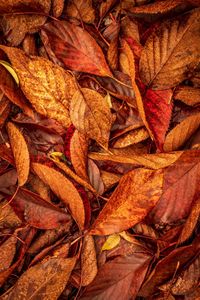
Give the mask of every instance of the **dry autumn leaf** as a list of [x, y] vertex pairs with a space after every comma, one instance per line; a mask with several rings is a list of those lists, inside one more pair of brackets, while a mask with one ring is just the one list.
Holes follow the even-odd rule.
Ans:
[[17, 170], [18, 176], [18, 184], [19, 186], [23, 186], [26, 182], [28, 178], [30, 165], [30, 161], [28, 148], [25, 140], [21, 132], [20, 131], [13, 123], [9, 122], [7, 125], [7, 128], [10, 141], [13, 154]]
[[66, 14], [70, 17], [76, 18], [81, 20], [84, 22], [89, 23], [93, 23], [95, 20], [95, 11], [93, 7], [92, 6], [92, 0], [70, 0], [67, 4], [66, 10]]
[[178, 20], [172, 20], [164, 22], [157, 32], [153, 33], [148, 39], [142, 52], [140, 63], [140, 74], [141, 78], [146, 85], [150, 86], [154, 89], [166, 89], [175, 86], [186, 78], [188, 70], [192, 70], [197, 66], [197, 62], [200, 58], [199, 50], [200, 36], [200, 10], [197, 9]]
[[83, 202], [78, 192], [72, 183], [65, 177], [59, 172], [54, 169], [44, 165], [38, 163], [34, 163], [33, 162], [32, 167], [34, 171], [45, 183], [49, 185], [52, 190], [64, 203], [69, 208], [72, 215], [75, 220], [80, 227], [80, 230], [84, 228], [85, 217], [85, 213], [84, 209]]
[[161, 170], [155, 171], [144, 169], [138, 169], [128, 173], [122, 177], [117, 188], [107, 203], [94, 223], [90, 231], [90, 234], [100, 234], [106, 235], [116, 233], [124, 230], [131, 227], [142, 220], [155, 205], [159, 199], [162, 193], [163, 177], [163, 173]]
[[82, 133], [86, 135], [90, 138], [95, 140], [101, 145], [106, 148], [108, 147], [109, 134], [112, 122], [112, 116], [108, 104], [105, 100], [100, 94], [95, 91], [86, 88], [82, 88], [80, 91], [76, 91], [71, 101], [70, 115], [72, 122], [77, 129]]
[[68, 127], [71, 123], [68, 110], [69, 108], [70, 100], [76, 90], [75, 82], [72, 76], [60, 67], [52, 63], [44, 58], [36, 57], [29, 57], [21, 50], [14, 48], [5, 47], [1, 47], [6, 53], [11, 61], [12, 65], [19, 77], [20, 82], [20, 86], [26, 96], [38, 113], [47, 116], [56, 120], [61, 123], [64, 127]]

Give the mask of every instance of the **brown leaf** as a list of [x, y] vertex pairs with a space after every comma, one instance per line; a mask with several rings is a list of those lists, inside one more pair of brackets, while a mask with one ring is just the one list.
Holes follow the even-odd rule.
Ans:
[[80, 227], [82, 229], [84, 228], [85, 216], [83, 202], [78, 192], [72, 183], [65, 177], [59, 172], [54, 169], [38, 163], [34, 163], [33, 162], [32, 167], [34, 171], [45, 183], [49, 185], [52, 190], [64, 203], [67, 207], [69, 207], [71, 213], [73, 217]]
[[26, 182], [28, 178], [30, 165], [30, 159], [27, 145], [25, 140], [21, 132], [20, 131], [13, 123], [9, 122], [7, 125], [7, 128], [11, 146], [14, 157], [18, 175], [18, 186], [23, 186]]
[[17, 237], [13, 235], [14, 236], [9, 237], [0, 247], [0, 263], [1, 261], [0, 269], [0, 273], [5, 270], [9, 268], [12, 262], [15, 255], [16, 249]]
[[84, 286], [86, 286], [90, 284], [94, 279], [96, 275], [98, 270], [97, 267], [96, 253], [94, 241], [92, 236], [87, 235], [84, 239], [83, 244], [81, 259], [82, 270], [81, 271], [81, 280], [82, 278], [81, 284]]
[[7, 299], [8, 300], [30, 299], [45, 300], [57, 300], [60, 295], [64, 289], [76, 262], [76, 258], [67, 258], [51, 257], [29, 268], [17, 281]]
[[188, 238], [189, 239], [193, 232], [198, 221], [200, 214], [200, 198], [198, 197], [193, 205], [190, 213], [185, 223], [182, 231], [180, 235], [179, 240], [178, 242], [181, 243], [185, 242]]
[[78, 130], [75, 130], [70, 142], [70, 153], [71, 161], [76, 173], [82, 178], [87, 181], [89, 180], [87, 172], [87, 163], [88, 143], [88, 139], [85, 135], [81, 134]]
[[151, 217], [154, 223], [163, 224], [176, 222], [184, 218], [189, 214], [194, 197], [199, 194], [200, 170], [200, 150], [185, 151], [176, 162], [172, 165], [165, 169], [164, 174], [164, 178], [163, 193], [159, 201], [155, 207], [151, 212]]
[[198, 128], [200, 124], [200, 113], [196, 113], [196, 114], [190, 116], [184, 119], [183, 121], [170, 131], [166, 137], [165, 142], [163, 147], [164, 149], [164, 151], [169, 152], [174, 150], [178, 150], [192, 135]]
[[120, 300], [136, 299], [135, 298], [145, 276], [147, 269], [150, 257], [145, 253], [134, 253], [131, 255], [120, 255], [111, 260], [107, 262], [100, 268], [98, 273], [96, 277], [92, 283], [87, 287], [80, 299], [83, 300], [91, 300], [89, 299], [98, 300], [102, 300], [117, 299], [120, 295]]
[[153, 294], [157, 287], [163, 283], [172, 276], [173, 276], [176, 271], [177, 273], [177, 267], [183, 266], [185, 264], [190, 261], [199, 250], [200, 248], [200, 244], [198, 239], [196, 239], [193, 243], [192, 245], [181, 247], [172, 251], [169, 255], [159, 261], [146, 281], [143, 285], [141, 290], [140, 291], [140, 296], [147, 297]]
[[146, 169], [137, 169], [128, 173], [121, 178], [118, 186], [92, 226], [89, 234], [102, 235], [106, 235], [119, 232], [131, 227], [142, 220], [147, 214], [155, 205], [159, 199], [162, 193], [163, 177], [163, 170], [154, 171]]
[[162, 0], [160, 1], [156, 1], [156, 2], [145, 5], [142, 5], [138, 7], [134, 7], [130, 9], [130, 13], [131, 12], [135, 14], [144, 14], [148, 15], [161, 14], [166, 13], [172, 10], [184, 2], [183, 0], [175, 0], [177, 1], [171, 0]]
[[1, 92], [0, 93], [0, 130], [3, 127], [6, 120], [10, 112], [10, 102], [6, 96]]
[[195, 88], [187, 86], [182, 86], [184, 87], [180, 87], [176, 90], [174, 96], [173, 94], [174, 99], [179, 100], [180, 100], [186, 104], [188, 105], [192, 105], [192, 106], [197, 104], [200, 103], [200, 88]]
[[116, 0], [108, 0], [101, 2], [99, 10], [100, 18], [104, 17], [107, 12], [111, 9], [114, 4], [115, 4]]
[[91, 184], [97, 192], [99, 195], [103, 194], [104, 190], [104, 184], [101, 177], [100, 171], [96, 164], [90, 159], [88, 161], [88, 171], [89, 179]]
[[117, 174], [105, 171], [101, 171], [101, 176], [105, 189], [105, 190], [109, 189], [120, 180], [121, 176]]
[[53, 16], [57, 18], [60, 17], [61, 13], [62, 14], [64, 6], [64, 0], [53, 0], [52, 2], [52, 6]]
[[110, 130], [112, 122], [112, 117], [108, 103], [105, 100], [98, 92], [85, 88], [83, 88], [79, 91], [75, 92], [71, 102], [70, 114], [72, 122], [77, 129], [82, 133], [86, 135], [90, 138], [95, 140], [101, 145], [106, 148], [108, 147], [108, 143]]
[[36, 228], [43, 229], [52, 229], [56, 228], [61, 224], [70, 222], [70, 216], [52, 204], [39, 197], [38, 195], [31, 192], [25, 189], [20, 189], [15, 197], [10, 204], [15, 212], [22, 221], [25, 221], [32, 226]]
[[10, 206], [6, 200], [1, 202], [0, 203], [0, 229], [7, 228], [16, 228], [20, 226], [22, 222], [21, 221], [15, 213], [11, 206]]
[[118, 37], [119, 31], [118, 29], [118, 33], [117, 35], [110, 43], [107, 54], [107, 58], [110, 66], [112, 70], [117, 70], [118, 68], [119, 55], [118, 51], [119, 35]]
[[19, 1], [21, 0], [13, 1], [11, 0], [7, 1], [2, 2], [0, 8], [1, 11], [1, 6], [5, 6], [8, 5], [6, 11], [7, 13], [10, 9], [13, 13], [16, 9], [17, 5], [19, 5], [19, 12], [20, 10], [20, 4], [29, 7], [29, 11], [33, 10], [34, 11], [32, 16], [24, 13], [18, 15], [12, 14], [14, 15], [4, 15], [2, 20], [3, 26], [3, 30], [7, 40], [12, 46], [16, 46], [20, 44], [24, 38], [27, 32], [32, 33], [37, 32], [40, 27], [45, 23], [47, 17], [45, 16], [38, 15], [37, 12], [43, 12], [44, 14], [48, 14], [50, 10], [51, 2], [50, 0], [35, 0], [31, 1], [29, 0]]
[[48, 117], [56, 120], [60, 123], [65, 127], [68, 127], [71, 123], [68, 112], [70, 100], [76, 90], [75, 82], [72, 76], [63, 69], [44, 58], [38, 57], [31, 57], [26, 56], [24, 52], [16, 48], [12, 48], [1, 46], [8, 56], [11, 62], [13, 67], [17, 73], [19, 77], [20, 81], [20, 86], [25, 95], [34, 107], [38, 113]]
[[66, 9], [66, 14], [70, 17], [76, 18], [81, 20], [86, 23], [94, 23], [95, 19], [95, 11], [92, 6], [92, 0], [71, 0], [69, 1], [68, 1]]
[[148, 39], [143, 50], [140, 62], [140, 74], [141, 78], [145, 84], [155, 89], [166, 89], [176, 85], [187, 78], [187, 72], [195, 67], [200, 58], [199, 50], [200, 34], [200, 24], [199, 20], [200, 16], [200, 10], [197, 9], [178, 20], [171, 20], [163, 23], [157, 32], [153, 33]]
[[43, 26], [42, 33], [43, 37], [47, 36], [46, 37], [49, 43], [52, 50], [60, 61], [65, 64], [65, 66], [73, 70], [85, 72], [101, 76], [112, 76], [112, 75], [108, 67], [101, 49], [93, 38], [87, 31], [79, 27], [69, 23], [65, 21], [54, 21]]

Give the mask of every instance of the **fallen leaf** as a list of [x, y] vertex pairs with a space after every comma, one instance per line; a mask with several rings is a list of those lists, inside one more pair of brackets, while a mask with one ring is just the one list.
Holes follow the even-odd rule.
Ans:
[[164, 151], [169, 152], [174, 150], [178, 150], [191, 136], [198, 128], [200, 124], [200, 113], [197, 113], [186, 118], [179, 124], [175, 127], [167, 134], [163, 148], [164, 148]]
[[70, 99], [71, 99], [76, 89], [75, 83], [73, 77], [63, 69], [44, 58], [38, 57], [33, 57], [31, 58], [25, 55], [23, 51], [16, 48], [7, 47], [1, 46], [8, 56], [19, 78], [20, 82], [20, 86], [25, 95], [34, 107], [38, 113], [47, 116], [56, 120], [61, 123], [64, 127], [68, 127], [71, 123], [68, 112]]
[[140, 75], [143, 82], [154, 89], [167, 89], [175, 86], [186, 78], [188, 69], [192, 69], [196, 67], [196, 63], [200, 57], [199, 51], [200, 33], [199, 19], [200, 17], [200, 10], [197, 9], [178, 20], [171, 20], [163, 23], [157, 32], [153, 33], [148, 39], [142, 52], [140, 63]]
[[66, 12], [67, 16], [82, 20], [83, 22], [88, 23], [94, 23], [95, 19], [95, 11], [93, 7], [92, 6], [92, 0], [71, 0], [67, 3]]
[[53, 300], [57, 300], [60, 295], [64, 289], [66, 284], [75, 265], [76, 261], [76, 257], [70, 258], [49, 257], [49, 258], [41, 262], [30, 268], [19, 278], [17, 282], [14, 286], [11, 292], [8, 296], [7, 300], [30, 299], [46, 300], [50, 299]]
[[135, 144], [145, 140], [149, 137], [149, 135], [148, 131], [144, 128], [140, 128], [129, 132], [123, 135], [116, 140], [113, 145], [113, 148], [123, 148], [133, 144]]
[[1, 272], [9, 268], [12, 262], [15, 255], [16, 249], [17, 237], [14, 235], [10, 237], [0, 246], [0, 262], [1, 260], [0, 272]]
[[81, 258], [81, 264], [82, 268], [81, 273], [81, 282], [82, 286], [86, 286], [90, 284], [94, 279], [96, 275], [98, 270], [97, 267], [96, 253], [94, 240], [92, 236], [87, 235], [84, 237], [83, 244], [83, 248]]
[[66, 21], [54, 21], [43, 26], [42, 32], [42, 36], [47, 38], [51, 48], [54, 53], [59, 60], [64, 63], [66, 67], [76, 71], [81, 71], [101, 76], [112, 76], [112, 75], [108, 67], [101, 49], [93, 38], [87, 31]]
[[197, 104], [200, 103], [200, 88], [195, 88], [187, 86], [182, 86], [184, 87], [180, 87], [177, 89], [176, 90], [173, 96], [175, 98], [173, 99], [179, 100], [183, 102], [188, 105], [192, 105], [192, 106]]
[[88, 170], [89, 180], [91, 184], [97, 192], [99, 195], [103, 194], [104, 190], [104, 185], [103, 180], [102, 180], [100, 171], [96, 164], [90, 159], [88, 161]]
[[110, 250], [117, 246], [119, 244], [120, 240], [121, 239], [119, 234], [113, 234], [109, 236], [108, 237], [103, 245], [101, 250], [103, 250], [101, 251]]
[[52, 2], [52, 6], [53, 16], [57, 18], [60, 17], [63, 11], [64, 7], [64, 0], [53, 0]]
[[161, 170], [154, 171], [146, 169], [138, 169], [130, 172], [125, 175], [120, 179], [118, 187], [116, 189], [92, 226], [89, 234], [98, 235], [106, 235], [115, 233], [120, 232], [127, 229], [140, 222], [156, 204], [160, 197], [162, 193], [163, 177], [163, 171]]
[[70, 115], [72, 122], [77, 129], [82, 133], [86, 135], [90, 138], [95, 140], [101, 145], [106, 148], [108, 147], [109, 134], [112, 122], [112, 116], [108, 104], [101, 95], [97, 92], [83, 87], [80, 91], [76, 91], [71, 101]]
[[3, 67], [7, 68], [6, 69], [11, 75], [17, 84], [19, 85], [19, 79], [15, 71], [9, 63], [5, 61], [1, 60], [0, 59], [0, 63]]
[[21, 132], [20, 131], [13, 123], [9, 122], [7, 125], [7, 128], [11, 146], [17, 170], [18, 176], [18, 186], [23, 186], [26, 182], [28, 178], [30, 166], [30, 160], [28, 148], [25, 140]]
[[163, 0], [159, 1], [156, 1], [156, 2], [145, 5], [137, 6], [130, 9], [130, 12], [136, 14], [150, 15], [159, 14], [163, 14], [168, 12], [179, 6], [179, 5], [184, 3], [184, 1], [182, 0], [175, 0], [177, 1], [171, 0]]
[[70, 142], [70, 151], [71, 161], [76, 173], [82, 178], [87, 181], [89, 180], [87, 172], [87, 163], [88, 143], [88, 137], [83, 134], [82, 134], [77, 130], [75, 130]]
[[52, 190], [64, 203], [69, 208], [72, 215], [75, 220], [80, 227], [80, 230], [84, 228], [85, 217], [85, 213], [84, 209], [83, 202], [78, 192], [72, 183], [65, 177], [59, 172], [54, 169], [39, 163], [32, 163], [32, 167], [34, 171], [40, 178], [42, 180], [48, 185], [49, 185]]

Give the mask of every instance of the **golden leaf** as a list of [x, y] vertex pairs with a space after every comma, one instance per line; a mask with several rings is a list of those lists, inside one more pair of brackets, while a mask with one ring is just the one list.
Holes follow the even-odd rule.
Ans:
[[133, 144], [135, 144], [147, 139], [149, 136], [149, 134], [147, 130], [143, 127], [143, 128], [136, 129], [125, 134], [120, 137], [114, 142], [113, 147], [114, 148], [123, 148]]
[[87, 181], [89, 181], [87, 170], [87, 164], [88, 144], [88, 138], [83, 134], [82, 134], [77, 130], [76, 129], [70, 141], [70, 153], [71, 161], [76, 173], [83, 179]]
[[164, 149], [164, 151], [168, 152], [179, 149], [190, 137], [198, 128], [200, 124], [200, 113], [197, 113], [197, 114], [190, 116], [183, 120], [183, 121], [170, 131], [166, 137], [163, 149]]
[[183, 16], [178, 20], [171, 20], [163, 23], [157, 32], [155, 32], [148, 38], [141, 56], [140, 65], [140, 75], [143, 82], [147, 85], [155, 89], [166, 89], [175, 86], [185, 79], [187, 78], [188, 69], [193, 69], [197, 65], [200, 58], [199, 48], [200, 40], [200, 10], [196, 9], [193, 13]]
[[162, 194], [163, 178], [163, 170], [158, 170], [154, 171], [146, 169], [137, 169], [128, 173], [121, 178], [118, 186], [102, 210], [92, 226], [89, 234], [96, 235], [107, 235], [120, 232], [129, 228], [140, 222], [156, 204], [160, 198]]
[[44, 183], [48, 184], [53, 192], [68, 206], [73, 217], [81, 229], [85, 228], [84, 227], [85, 217], [85, 213], [84, 209], [83, 202], [78, 192], [72, 183], [65, 177], [59, 172], [54, 169], [42, 164], [38, 163], [32, 163], [32, 167], [34, 171], [40, 178]]
[[93, 7], [92, 6], [92, 0], [69, 0], [67, 4], [66, 13], [69, 17], [73, 17], [81, 20], [86, 23], [93, 23], [95, 20], [95, 11]]
[[52, 6], [53, 16], [57, 18], [62, 14], [64, 6], [64, 1], [66, 0], [53, 0], [52, 2]]
[[179, 100], [180, 100], [186, 104], [189, 105], [194, 105], [200, 103], [200, 88], [195, 88], [187, 86], [182, 86], [184, 87], [179, 87], [175, 92], [174, 97], [174, 99]]
[[71, 273], [75, 265], [76, 261], [76, 257], [70, 258], [50, 257], [44, 260], [37, 264], [31, 267], [25, 272], [21, 276], [16, 283], [13, 288], [7, 299], [10, 300], [30, 299], [45, 300], [57, 300], [64, 289], [69, 279]]
[[82, 271], [81, 269], [82, 282], [81, 282], [83, 286], [87, 286], [88, 285], [92, 282], [96, 275], [98, 270], [97, 267], [96, 253], [94, 241], [92, 236], [87, 235], [84, 237], [83, 244], [81, 259]]
[[112, 122], [112, 115], [108, 104], [102, 96], [98, 92], [83, 87], [80, 91], [76, 91], [72, 99], [71, 103], [70, 114], [72, 122], [77, 129], [82, 133], [86, 135], [90, 138], [95, 140], [101, 145], [106, 148], [108, 147], [108, 143], [110, 130]]
[[12, 64], [12, 65], [18, 76], [20, 81], [20, 87], [37, 112], [43, 115], [56, 120], [65, 127], [68, 127], [71, 123], [68, 110], [70, 101], [76, 89], [75, 83], [73, 77], [63, 69], [44, 58], [40, 57], [28, 57], [22, 50], [15, 48], [1, 46], [1, 48], [8, 56]]
[[27, 145], [25, 140], [21, 132], [20, 131], [13, 123], [9, 122], [7, 125], [7, 128], [10, 142], [15, 162], [18, 175], [18, 184], [19, 186], [23, 186], [26, 182], [28, 178], [30, 166], [30, 159]]
[[106, 250], [110, 250], [117, 246], [120, 242], [121, 239], [119, 234], [113, 234], [108, 237], [103, 245], [101, 250], [103, 251]]

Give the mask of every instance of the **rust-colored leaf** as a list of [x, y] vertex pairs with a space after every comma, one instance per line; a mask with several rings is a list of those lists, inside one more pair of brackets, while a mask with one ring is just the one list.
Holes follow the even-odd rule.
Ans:
[[98, 92], [89, 89], [83, 88], [79, 91], [75, 92], [71, 102], [70, 114], [72, 122], [77, 129], [82, 133], [86, 135], [90, 138], [95, 140], [101, 145], [106, 148], [108, 147], [109, 134], [112, 122], [112, 117], [108, 103], [105, 100]]
[[96, 275], [98, 270], [97, 267], [96, 253], [94, 240], [92, 236], [86, 235], [83, 241], [83, 248], [81, 258], [81, 263], [82, 267], [81, 274], [82, 281], [81, 282], [83, 286], [86, 286], [90, 284], [94, 279]]
[[16, 249], [17, 237], [14, 235], [10, 237], [0, 246], [0, 263], [1, 261], [0, 269], [0, 273], [5, 270], [9, 268], [12, 262], [15, 255]]
[[72, 183], [65, 177], [59, 172], [54, 169], [39, 163], [34, 163], [33, 162], [32, 167], [34, 171], [45, 183], [49, 185], [52, 190], [64, 203], [69, 208], [72, 215], [75, 220], [82, 230], [84, 228], [85, 216], [83, 202], [78, 192]]
[[44, 25], [42, 32], [43, 36], [47, 36], [48, 40], [53, 51], [58, 59], [60, 60], [69, 68], [76, 71], [82, 71], [101, 76], [111, 76], [111, 73], [106, 63], [103, 53], [101, 49], [93, 38], [87, 31], [83, 29], [68, 22], [62, 21], [55, 21]]
[[148, 39], [143, 50], [140, 62], [140, 74], [141, 78], [145, 84], [155, 89], [166, 89], [175, 86], [186, 78], [188, 69], [193, 69], [200, 57], [199, 51], [200, 33], [200, 21], [199, 23], [200, 13], [199, 9], [194, 11], [194, 12], [185, 16], [178, 20], [171, 20], [163, 23], [159, 30], [151, 35]]
[[70, 101], [76, 89], [73, 77], [59, 66], [55, 65], [51, 62], [44, 58], [39, 57], [35, 57], [31, 58], [25, 55], [23, 51], [16, 48], [2, 47], [8, 56], [11, 62], [13, 67], [16, 71], [19, 77], [20, 81], [20, 86], [23, 91], [25, 95], [34, 107], [38, 113], [47, 116], [56, 120], [61, 123], [64, 127], [68, 127], [71, 123], [68, 110]]
[[92, 6], [92, 0], [70, 0], [67, 4], [66, 10], [66, 14], [70, 17], [76, 18], [81, 20], [84, 22], [89, 23], [93, 23], [95, 19], [95, 11]]
[[195, 88], [187, 86], [182, 86], [184, 87], [180, 87], [175, 91], [174, 98], [174, 99], [179, 100], [183, 102], [188, 105], [195, 105], [199, 103], [200, 103], [200, 88]]
[[45, 260], [28, 269], [18, 280], [11, 292], [8, 296], [7, 300], [16, 299], [14, 300], [24, 299], [28, 299], [49, 300], [47, 299], [57, 300], [60, 295], [64, 289], [76, 262], [76, 258], [67, 258], [51, 257]]
[[147, 214], [155, 205], [159, 199], [162, 193], [163, 178], [163, 174], [162, 170], [154, 171], [149, 170], [145, 169], [138, 169], [128, 173], [122, 177], [117, 188], [114, 192], [109, 200], [94, 223], [90, 231], [90, 234], [101, 234], [106, 235], [122, 231], [131, 227], [142, 220]]
[[28, 148], [25, 140], [21, 132], [20, 131], [13, 123], [9, 122], [7, 125], [7, 128], [11, 146], [14, 157], [18, 175], [18, 184], [19, 186], [23, 186], [26, 182], [28, 178], [30, 165], [30, 161]]

